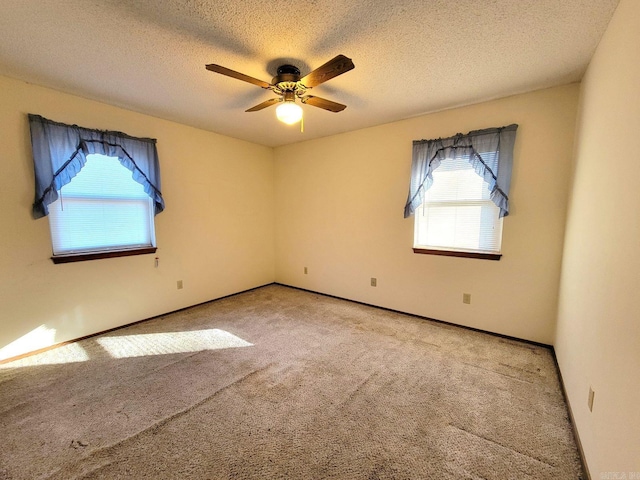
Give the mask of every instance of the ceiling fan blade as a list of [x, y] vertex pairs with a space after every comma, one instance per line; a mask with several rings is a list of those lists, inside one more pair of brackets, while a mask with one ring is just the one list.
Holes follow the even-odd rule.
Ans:
[[315, 96], [306, 96], [300, 98], [302, 103], [310, 105], [324, 109], [333, 112], [339, 112], [345, 109], [347, 105], [345, 105], [325, 99]]
[[301, 79], [300, 82], [305, 86], [310, 88], [321, 84], [337, 76], [347, 72], [355, 67], [352, 60], [343, 55], [339, 55], [311, 72]]
[[216, 64], [206, 64], [206, 69], [211, 71], [244, 81], [261, 87], [267, 89], [271, 87], [272, 85], [264, 81], [249, 76]]
[[270, 99], [265, 101], [245, 111], [248, 112], [253, 112], [261, 110], [270, 106], [281, 102], [283, 100], [280, 98], [272, 98]]

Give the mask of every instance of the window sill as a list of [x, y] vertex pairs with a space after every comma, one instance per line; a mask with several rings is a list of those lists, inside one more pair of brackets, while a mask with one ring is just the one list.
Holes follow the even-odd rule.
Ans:
[[448, 250], [440, 250], [421, 248], [413, 248], [413, 253], [424, 254], [446, 256], [491, 260], [500, 261], [502, 254], [471, 252]]
[[54, 264], [68, 263], [75, 262], [92, 260], [109, 258], [130, 256], [156, 253], [157, 247], [144, 247], [146, 248], [141, 248], [126, 250], [86, 253], [62, 255], [57, 255], [50, 257]]

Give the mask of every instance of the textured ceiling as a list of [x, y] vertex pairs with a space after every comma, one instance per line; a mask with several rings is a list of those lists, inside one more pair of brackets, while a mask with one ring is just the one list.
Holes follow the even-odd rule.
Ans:
[[[353, 0], [261, 1], [251, 0], [0, 0], [0, 74], [273, 147], [389, 122], [439, 110], [580, 80], [619, 0]], [[305, 132], [277, 121], [273, 107], [252, 114], [243, 111], [273, 96], [270, 91], [205, 70], [205, 64], [215, 63], [270, 82], [279, 64], [291, 63], [299, 67], [303, 75], [339, 54], [354, 59], [355, 69], [313, 89], [311, 93], [349, 106], [339, 114], [304, 105]]]

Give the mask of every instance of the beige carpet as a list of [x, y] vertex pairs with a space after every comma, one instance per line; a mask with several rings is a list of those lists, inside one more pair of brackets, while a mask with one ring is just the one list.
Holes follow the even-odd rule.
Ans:
[[552, 356], [548, 349], [276, 285], [271, 285], [0, 366], [0, 479], [150, 478], [172, 479], [580, 479], [580, 464]]

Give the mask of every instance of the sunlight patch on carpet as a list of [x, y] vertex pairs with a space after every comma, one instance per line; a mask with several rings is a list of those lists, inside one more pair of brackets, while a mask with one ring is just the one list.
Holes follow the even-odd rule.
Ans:
[[71, 343], [48, 351], [30, 356], [11, 362], [0, 365], [0, 369], [7, 369], [27, 367], [47, 365], [55, 365], [84, 362], [89, 360], [89, 356], [85, 350], [77, 343]]
[[212, 350], [253, 346], [254, 345], [228, 332], [219, 329], [195, 330], [194, 331], [159, 333], [106, 337], [97, 338], [96, 342], [107, 351], [112, 358], [124, 358], [181, 353], [185, 353]]

